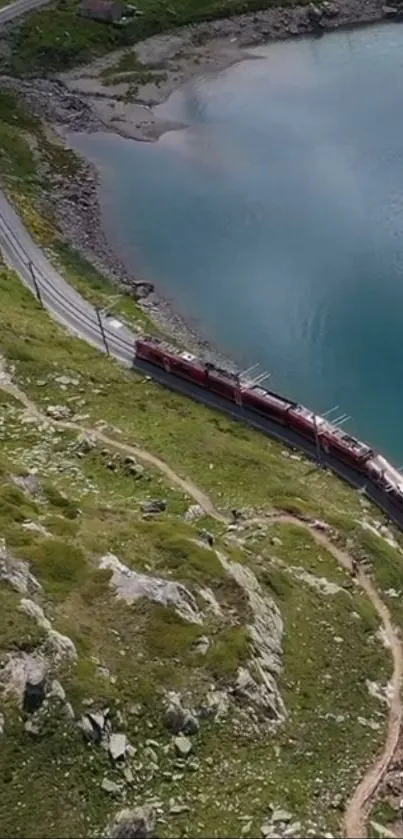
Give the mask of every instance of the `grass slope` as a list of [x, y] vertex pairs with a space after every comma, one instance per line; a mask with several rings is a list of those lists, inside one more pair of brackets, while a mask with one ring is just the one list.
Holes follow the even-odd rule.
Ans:
[[[194, 836], [238, 835], [247, 815], [251, 825], [246, 835], [256, 835], [271, 803], [288, 807], [304, 824], [337, 831], [340, 815], [332, 805], [335, 794], [347, 794], [384, 737], [384, 707], [368, 693], [367, 680], [386, 683], [391, 664], [376, 635], [378, 622], [368, 602], [350, 586], [348, 578], [331, 557], [297, 527], [273, 524], [268, 531], [255, 529], [232, 551], [237, 560], [249, 564], [280, 606], [285, 626], [282, 690], [290, 717], [276, 735], [254, 734], [241, 729], [234, 738], [233, 720], [203, 723], [195, 743], [196, 771], [177, 769], [162, 720], [162, 689], [180, 689], [200, 697], [210, 684], [229, 685], [249, 650], [246, 601], [225, 575], [213, 552], [199, 548], [194, 541], [199, 525], [186, 524], [181, 517], [191, 501], [173, 488], [151, 467], [136, 481], [120, 459], [110, 469], [113, 454], [96, 447], [81, 457], [76, 434], [30, 421], [16, 401], [4, 394], [0, 405], [3, 472], [0, 481], [0, 532], [15, 555], [28, 561], [44, 588], [44, 607], [58, 630], [69, 635], [78, 647], [79, 662], [63, 674], [63, 685], [77, 713], [88, 698], [123, 715], [127, 735], [138, 750], [136, 784], [125, 795], [129, 804], [156, 795], [167, 812], [170, 798], [188, 803], [191, 812], [169, 819], [159, 827], [160, 836], [176, 836], [181, 829]], [[49, 404], [67, 405], [79, 411], [88, 427], [105, 418], [111, 437], [147, 446], [207, 491], [224, 511], [234, 506], [267, 510], [283, 506], [312, 512], [330, 520], [344, 516], [358, 547], [367, 544], [367, 535], [355, 521], [363, 515], [358, 495], [331, 476], [314, 471], [304, 460], [293, 460], [275, 443], [139, 378], [64, 333], [37, 305], [10, 271], [0, 271], [0, 300], [3, 315], [0, 350], [12, 366], [14, 379], [44, 411]], [[120, 778], [101, 749], [85, 747], [78, 731], [54, 710], [47, 717], [41, 734], [32, 740], [10, 701], [4, 705], [7, 722], [0, 762], [4, 782], [0, 790], [4, 836], [89, 836], [104, 826], [116, 805], [100, 788], [102, 777]], [[197, 594], [198, 586], [210, 586], [229, 619], [208, 618], [202, 626], [187, 625], [172, 610], [141, 602], [129, 608], [114, 599], [106, 573], [96, 569], [96, 558], [110, 550], [131, 567], [184, 582]], [[0, 650], [42, 643], [30, 621], [16, 610], [16, 595], [3, 583], [0, 588], [8, 621]], [[339, 584], [340, 593], [325, 596], [292, 576], [295, 566]], [[10, 484], [10, 475], [33, 469], [43, 493], [35, 498]], [[144, 521], [140, 504], [149, 497], [167, 499], [168, 509], [156, 520]], [[229, 544], [225, 526], [205, 518], [200, 522], [216, 533], [219, 545]], [[158, 768], [150, 772], [146, 741], [150, 736], [158, 742]], [[202, 634], [212, 639], [212, 648], [205, 658], [196, 653], [193, 642]], [[40, 523], [49, 535], [22, 528], [26, 520]], [[391, 548], [397, 572], [401, 581], [400, 554]], [[106, 667], [114, 681], [99, 676], [99, 666]], [[130, 716], [133, 703], [140, 703], [139, 716]], [[56, 381], [61, 375], [70, 378], [69, 386]], [[24, 810], [16, 806], [24, 788]]]

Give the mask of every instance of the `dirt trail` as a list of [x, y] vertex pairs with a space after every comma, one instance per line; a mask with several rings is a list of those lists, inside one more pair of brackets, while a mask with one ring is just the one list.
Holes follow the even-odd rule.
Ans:
[[[366, 839], [366, 823], [369, 814], [371, 801], [392, 759], [397, 746], [403, 715], [403, 707], [400, 693], [403, 673], [403, 652], [399, 632], [393, 626], [388, 608], [381, 599], [370, 578], [360, 569], [355, 577], [356, 583], [360, 586], [372, 603], [381, 621], [393, 660], [393, 671], [390, 694], [387, 736], [382, 752], [361, 779], [347, 805], [344, 816], [344, 834], [347, 839]], [[99, 429], [77, 425], [74, 421], [54, 420], [44, 415], [30, 399], [4, 373], [0, 378], [0, 387], [14, 396], [35, 416], [43, 422], [50, 422], [58, 427], [70, 430], [74, 429], [90, 436], [107, 446], [135, 457], [159, 469], [173, 485], [178, 487], [187, 494], [210, 516], [222, 523], [228, 523], [228, 518], [218, 511], [207, 494], [191, 481], [178, 475], [165, 461], [142, 448], [121, 442], [108, 436]], [[352, 559], [350, 555], [335, 545], [326, 534], [319, 530], [311, 523], [285, 513], [276, 513], [264, 518], [246, 520], [250, 526], [255, 521], [263, 521], [267, 524], [277, 522], [296, 525], [309, 531], [316, 542], [329, 551], [343, 568], [351, 573], [352, 567]]]

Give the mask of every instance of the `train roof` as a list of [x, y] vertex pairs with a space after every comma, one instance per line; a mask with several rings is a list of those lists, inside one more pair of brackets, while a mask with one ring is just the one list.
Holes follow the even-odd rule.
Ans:
[[272, 391], [266, 389], [260, 385], [255, 385], [251, 382], [249, 385], [245, 383], [243, 386], [243, 390], [247, 391], [256, 395], [264, 399], [269, 399], [272, 404], [275, 403], [283, 409], [297, 404], [291, 401]]

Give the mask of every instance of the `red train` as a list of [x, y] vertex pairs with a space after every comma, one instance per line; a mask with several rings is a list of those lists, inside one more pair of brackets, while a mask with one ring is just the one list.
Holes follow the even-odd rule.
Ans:
[[299, 434], [314, 443], [318, 441], [325, 452], [363, 472], [367, 472], [367, 464], [374, 456], [373, 450], [367, 445], [357, 440], [321, 417], [314, 414], [302, 406], [260, 386], [249, 385], [242, 383], [238, 374], [227, 371], [211, 364], [205, 364], [188, 352], [180, 352], [158, 339], [145, 338], [136, 342], [136, 357], [165, 370], [172, 375], [188, 381], [214, 393], [227, 400], [275, 422], [293, 429]]

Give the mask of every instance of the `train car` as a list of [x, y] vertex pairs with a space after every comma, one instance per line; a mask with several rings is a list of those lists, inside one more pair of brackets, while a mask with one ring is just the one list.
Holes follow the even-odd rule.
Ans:
[[370, 478], [398, 509], [403, 510], [403, 481], [402, 476], [382, 455], [376, 455], [366, 463], [366, 469], [367, 473]]
[[223, 369], [209, 363], [205, 364], [206, 378], [206, 387], [214, 393], [240, 406], [243, 404], [243, 394], [238, 374]]
[[316, 431], [318, 423], [321, 419], [302, 405], [297, 404], [287, 412], [287, 424], [294, 430], [306, 438], [312, 441], [316, 441]]
[[186, 352], [181, 353], [166, 343], [155, 339], [144, 339], [136, 341], [136, 357], [159, 367], [174, 375], [203, 387], [207, 387], [207, 374], [204, 366], [199, 362], [195, 356], [190, 353]]
[[363, 472], [367, 471], [366, 466], [367, 462], [374, 456], [374, 452], [369, 446], [329, 423], [328, 422], [326, 430], [322, 432], [323, 436], [323, 444], [326, 451], [354, 468]]
[[262, 416], [276, 421], [284, 425], [288, 425], [288, 413], [291, 408], [295, 407], [297, 403], [290, 401], [271, 391], [265, 389], [258, 385], [249, 388], [245, 388], [242, 393], [242, 400], [245, 407]]

